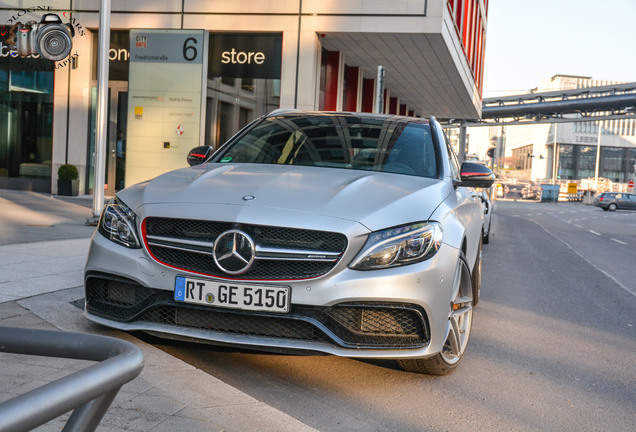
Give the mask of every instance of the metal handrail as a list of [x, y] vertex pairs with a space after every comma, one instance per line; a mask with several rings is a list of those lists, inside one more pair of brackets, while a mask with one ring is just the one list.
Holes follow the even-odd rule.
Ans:
[[10, 432], [29, 431], [74, 409], [64, 428], [62, 432], [86, 432], [95, 430], [121, 387], [138, 376], [144, 366], [144, 359], [141, 350], [131, 343], [114, 338], [97, 335], [4, 327], [0, 327], [0, 352], [93, 361], [100, 362], [4, 402], [0, 403], [0, 432]]

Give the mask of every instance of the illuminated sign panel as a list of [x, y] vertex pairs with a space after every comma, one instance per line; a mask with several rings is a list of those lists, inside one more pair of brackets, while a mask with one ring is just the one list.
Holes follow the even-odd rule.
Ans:
[[205, 95], [203, 90], [207, 82], [204, 59], [207, 47], [207, 32], [194, 30], [130, 30], [129, 85], [127, 131], [126, 177], [125, 182], [126, 186], [150, 179], [169, 171], [187, 166], [186, 157], [189, 150], [200, 145], [202, 108]]
[[282, 51], [282, 34], [269, 34], [265, 33], [253, 34], [236, 33], [232, 34], [217, 34], [211, 33], [209, 37], [208, 77], [267, 79], [280, 79], [281, 73]]

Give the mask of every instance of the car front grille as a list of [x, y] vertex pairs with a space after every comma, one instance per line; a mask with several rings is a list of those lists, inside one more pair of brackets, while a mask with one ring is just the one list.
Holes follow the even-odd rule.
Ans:
[[289, 314], [281, 314], [225, 309], [186, 304], [174, 301], [172, 292], [147, 288], [127, 279], [99, 273], [90, 273], [86, 279], [86, 308], [88, 312], [111, 320], [128, 323], [139, 322], [160, 324], [211, 331], [217, 333], [325, 343], [346, 348], [390, 349], [399, 348], [419, 348], [427, 345], [430, 339], [427, 316], [423, 309], [412, 304], [371, 302], [359, 303], [344, 303], [329, 307], [293, 305]]
[[158, 261], [171, 267], [217, 277], [233, 277], [218, 267], [212, 255], [215, 241], [223, 233], [230, 230], [240, 230], [250, 236], [256, 246], [257, 252], [255, 262], [246, 273], [240, 275], [240, 279], [251, 280], [292, 280], [313, 278], [326, 274], [336, 265], [347, 247], [347, 237], [339, 233], [299, 229], [234, 223], [168, 218], [150, 217], [144, 220], [144, 240], [152, 256]]

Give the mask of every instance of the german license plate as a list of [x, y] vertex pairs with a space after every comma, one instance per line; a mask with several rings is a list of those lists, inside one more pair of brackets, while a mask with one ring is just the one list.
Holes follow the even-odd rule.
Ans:
[[181, 276], [177, 276], [175, 282], [174, 300], [181, 302], [236, 309], [285, 313], [289, 312], [290, 298], [290, 287], [239, 284], [231, 282], [193, 278]]

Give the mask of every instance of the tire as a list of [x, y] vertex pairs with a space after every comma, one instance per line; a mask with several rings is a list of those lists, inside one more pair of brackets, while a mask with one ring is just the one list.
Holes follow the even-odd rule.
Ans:
[[484, 244], [488, 244], [489, 242], [490, 231], [491, 225], [491, 221], [489, 221], [489, 224], [488, 229], [484, 234], [482, 237], [482, 243]]
[[483, 241], [480, 243], [477, 255], [471, 276], [471, 282], [473, 298], [473, 308], [478, 304], [480, 299], [481, 283], [482, 266], [483, 248]]
[[441, 376], [446, 375], [455, 370], [463, 358], [468, 342], [472, 325], [473, 308], [472, 287], [472, 282], [469, 268], [462, 253], [459, 258], [454, 282], [452, 299], [449, 311], [446, 339], [440, 352], [431, 357], [423, 359], [405, 359], [396, 361], [404, 371]]
[[616, 211], [617, 209], [617, 205], [614, 203], [610, 203], [608, 207], [608, 210], [611, 211]]

